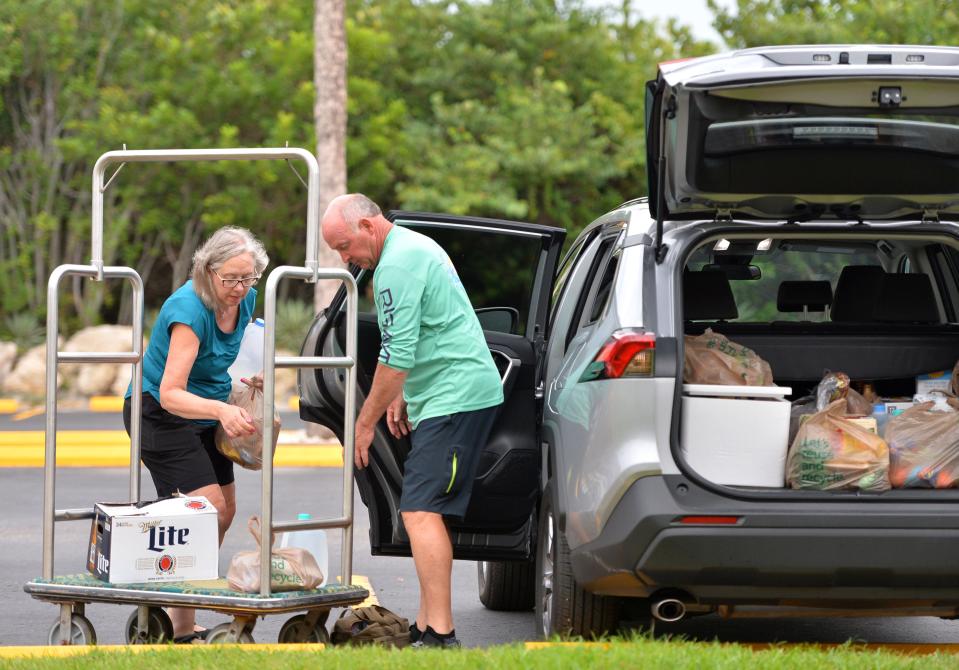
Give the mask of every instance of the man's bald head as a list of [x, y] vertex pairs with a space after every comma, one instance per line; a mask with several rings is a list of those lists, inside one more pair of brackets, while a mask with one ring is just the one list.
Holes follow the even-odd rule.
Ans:
[[382, 250], [383, 243], [392, 225], [383, 215], [378, 205], [365, 195], [358, 193], [340, 195], [332, 200], [322, 218], [321, 225], [322, 236], [329, 246], [340, 255], [344, 263], [353, 263], [367, 269], [374, 267]]
[[377, 204], [366, 196], [360, 193], [339, 195], [330, 202], [323, 219], [323, 226], [327, 223], [328, 219], [335, 218], [350, 227], [353, 232], [357, 230], [360, 219], [365, 218], [375, 218], [382, 215], [381, 210]]

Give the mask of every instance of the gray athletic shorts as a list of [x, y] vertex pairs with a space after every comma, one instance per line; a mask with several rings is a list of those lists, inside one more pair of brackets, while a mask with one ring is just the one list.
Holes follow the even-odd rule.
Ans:
[[499, 406], [421, 420], [411, 436], [412, 448], [406, 462], [399, 511], [427, 511], [462, 519], [466, 512], [481, 454], [486, 443]]

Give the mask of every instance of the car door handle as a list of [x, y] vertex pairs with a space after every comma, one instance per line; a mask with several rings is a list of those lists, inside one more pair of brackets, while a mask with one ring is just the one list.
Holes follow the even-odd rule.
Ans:
[[501, 376], [501, 382], [503, 387], [505, 388], [511, 377], [520, 367], [523, 362], [500, 351], [491, 349], [491, 354], [500, 356], [506, 361], [507, 365]]

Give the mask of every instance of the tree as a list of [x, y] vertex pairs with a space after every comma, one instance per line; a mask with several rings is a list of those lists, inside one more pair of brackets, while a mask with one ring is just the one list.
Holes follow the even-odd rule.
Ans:
[[715, 17], [714, 26], [729, 45], [736, 48], [782, 44], [806, 44], [851, 43], [941, 45], [953, 44], [959, 23], [959, 7], [951, 0], [868, 0], [738, 0], [734, 10], [714, 0], [709, 0], [709, 6]]
[[[172, 5], [141, 0], [94, 4], [73, 0], [0, 0], [0, 32], [12, 37], [4, 42], [0, 86], [4, 107], [0, 125], [0, 304], [4, 313], [28, 311], [41, 316], [45, 308], [45, 282], [51, 267], [64, 262], [89, 263], [90, 177], [95, 159], [103, 152], [126, 144], [131, 148], [206, 147], [312, 145], [311, 34], [302, 28], [310, 13], [297, 5], [274, 0], [251, 3], [190, 0]], [[265, 238], [274, 260], [302, 258], [305, 235], [305, 196], [295, 177], [279, 163], [199, 163], [195, 164], [127, 166], [105, 196], [104, 263], [137, 267], [146, 282], [149, 306], [185, 280], [195, 242], [224, 224], [246, 225]], [[70, 296], [82, 325], [130, 313], [115, 297], [112, 287], [78, 279]]]
[[[317, 145], [316, 154], [320, 169], [319, 207], [321, 216], [333, 198], [347, 192], [346, 151], [347, 119], [347, 65], [346, 14], [345, 0], [316, 0], [314, 24], [314, 74], [315, 96], [314, 117]], [[316, 285], [314, 303], [317, 311], [327, 306], [341, 283], [333, 280], [320, 280]], [[342, 267], [343, 263], [336, 253], [320, 238], [318, 259], [320, 267]]]

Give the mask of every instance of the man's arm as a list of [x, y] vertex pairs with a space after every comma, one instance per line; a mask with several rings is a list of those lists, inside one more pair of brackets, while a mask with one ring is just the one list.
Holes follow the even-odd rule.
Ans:
[[375, 372], [371, 390], [364, 403], [356, 422], [355, 437], [354, 460], [357, 467], [362, 469], [369, 464], [369, 448], [372, 442], [375, 425], [383, 415], [387, 408], [401, 392], [407, 375], [407, 371], [397, 370], [383, 364], [378, 364]]

